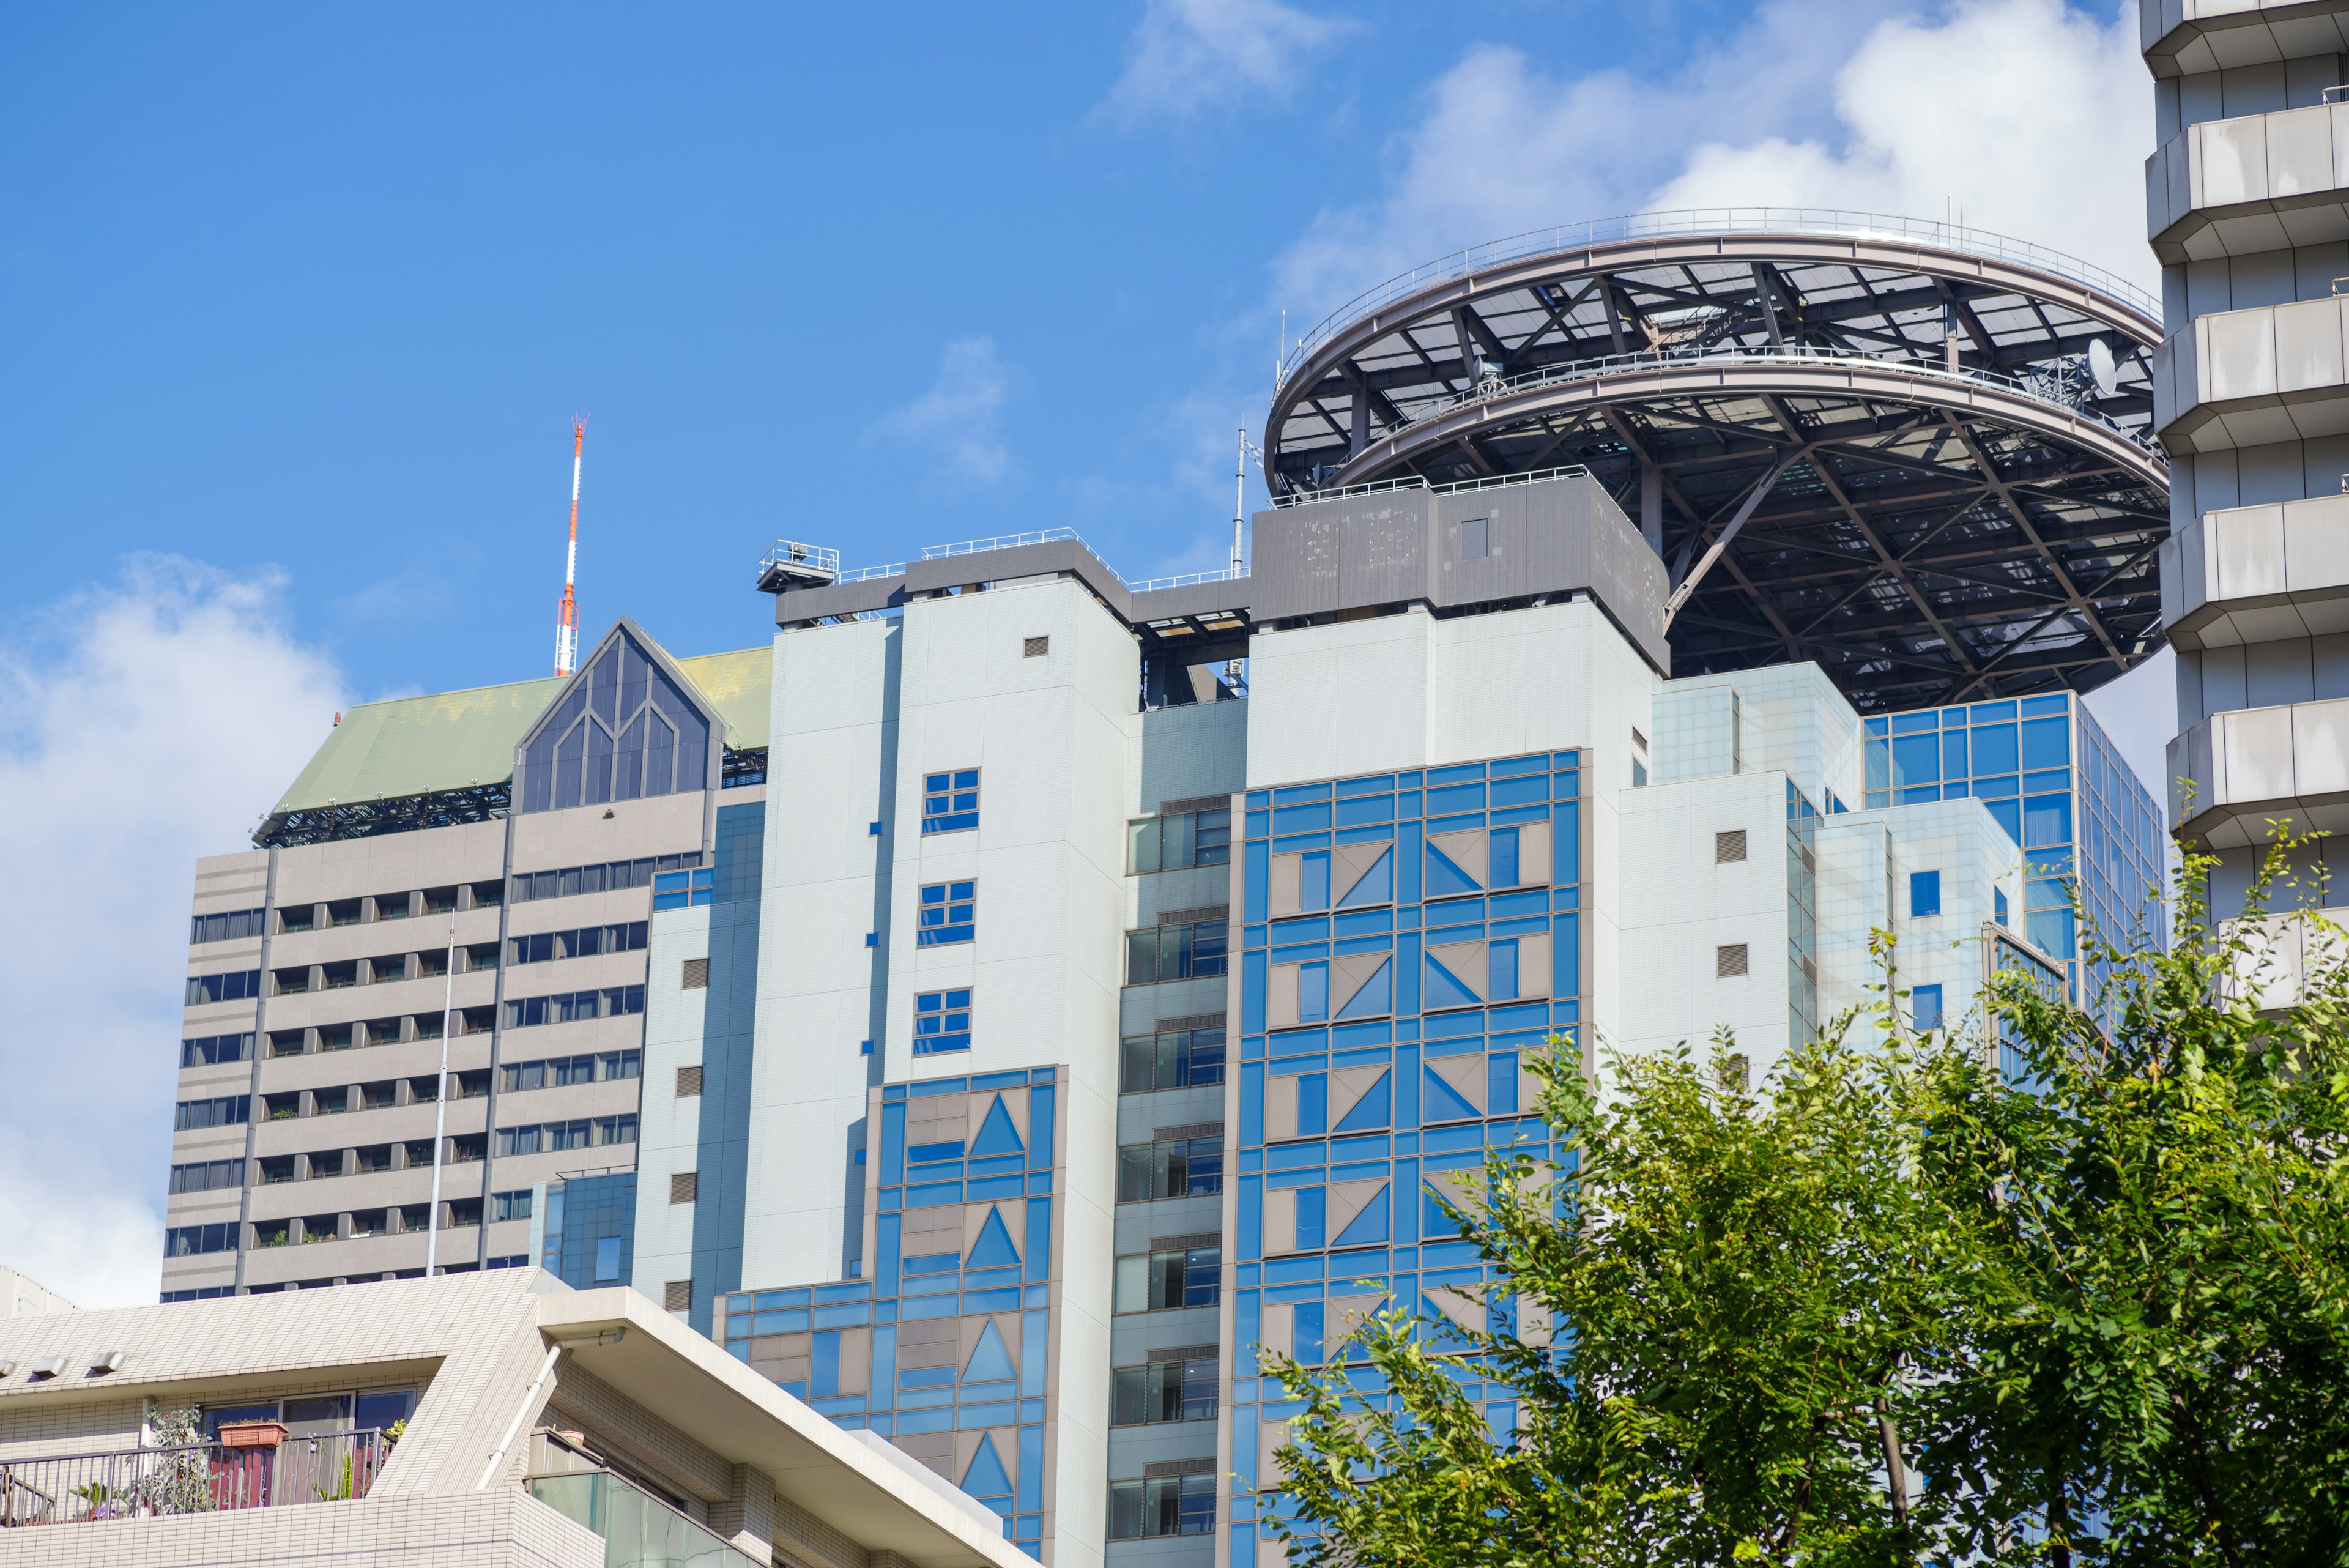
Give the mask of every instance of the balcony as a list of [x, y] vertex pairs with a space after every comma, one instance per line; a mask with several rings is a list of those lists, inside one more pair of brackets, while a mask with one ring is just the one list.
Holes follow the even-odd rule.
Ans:
[[208, 1513], [366, 1498], [393, 1446], [378, 1429], [293, 1436], [272, 1447], [233, 1447], [223, 1442], [0, 1461], [0, 1529]]
[[2163, 623], [2173, 646], [2190, 650], [2349, 632], [2349, 493], [2209, 512], [2164, 543], [2160, 548]]
[[2230, 67], [2349, 52], [2349, 4], [2298, 3], [2262, 5], [2244, 0], [2139, 0], [2140, 46], [2149, 71], [2158, 79]]
[[606, 1540], [606, 1564], [683, 1565], [687, 1568], [758, 1568], [757, 1561], [698, 1521], [682, 1514], [612, 1471], [597, 1470], [531, 1477], [525, 1484], [532, 1496]]
[[2177, 830], [2210, 848], [2247, 847], [2271, 839], [2270, 818], [2290, 818], [2292, 833], [2349, 828], [2349, 699], [2333, 699], [2217, 713], [2170, 741], [2168, 750], [2171, 823]]
[[2329, 297], [2282, 305], [2207, 314], [2159, 346], [2152, 356], [2156, 430], [2172, 456], [2317, 438], [2349, 431], [2349, 373], [2344, 373], [2344, 337], [2349, 335], [2349, 298]]
[[2220, 941], [2242, 943], [2222, 984], [2229, 999], [2249, 999], [2259, 1012], [2276, 1014], [2337, 985], [2344, 961], [2349, 961], [2349, 936], [2336, 921], [2349, 911], [2279, 913], [2220, 922]]
[[2323, 104], [2191, 125], [2151, 154], [2146, 163], [2147, 236], [2158, 258], [2168, 265], [2349, 239], [2349, 104]]

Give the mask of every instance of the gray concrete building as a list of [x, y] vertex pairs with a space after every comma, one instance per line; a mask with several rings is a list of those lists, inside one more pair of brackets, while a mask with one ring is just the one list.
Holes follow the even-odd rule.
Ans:
[[[2156, 430], [2172, 456], [2172, 537], [2162, 548], [2162, 622], [2178, 659], [2178, 732], [2168, 751], [2170, 826], [2221, 857], [2212, 899], [2220, 919], [2237, 911], [2274, 818], [2300, 832], [2349, 824], [2349, 4], [2244, 5], [2239, 0], [2140, 0], [2143, 53], [2155, 79], [2158, 148], [2147, 162], [2147, 233], [2163, 269], [2165, 340], [2155, 358]], [[2307, 857], [2337, 863], [2346, 852], [2336, 838]]]
[[771, 660], [767, 649], [677, 661], [625, 619], [583, 661], [575, 685], [558, 678], [364, 705], [348, 713], [255, 833], [255, 849], [202, 860], [196, 871], [163, 1268], [165, 1301], [419, 1274], [548, 1262], [579, 1284], [630, 1283], [626, 1246], [549, 1221], [568, 1175], [599, 1183], [604, 1210], [632, 1209], [650, 913], [657, 878], [676, 880], [675, 903], [706, 902], [720, 805], [754, 805], [762, 797]]

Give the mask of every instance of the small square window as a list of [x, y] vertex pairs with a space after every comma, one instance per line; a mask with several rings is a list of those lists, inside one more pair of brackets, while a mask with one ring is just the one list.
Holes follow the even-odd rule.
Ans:
[[921, 831], [926, 835], [975, 828], [978, 824], [979, 769], [969, 769], [925, 774]]
[[1938, 916], [1941, 911], [1940, 889], [1938, 870], [1912, 873], [1910, 877], [1910, 917], [1924, 918]]
[[706, 989], [709, 983], [709, 958], [682, 960], [681, 989]]
[[677, 1071], [676, 1097], [679, 1098], [699, 1096], [703, 1092], [703, 1067], [698, 1065], [679, 1067]]
[[1749, 954], [1748, 944], [1719, 945], [1716, 950], [1716, 978], [1744, 977], [1749, 973]]
[[669, 1200], [672, 1205], [692, 1203], [698, 1201], [698, 1172], [680, 1172], [671, 1174], [669, 1189]]
[[684, 1312], [692, 1309], [692, 1280], [688, 1280], [666, 1282], [664, 1289], [664, 1310], [670, 1312]]
[[1023, 658], [1032, 659], [1048, 656], [1050, 648], [1050, 637], [1031, 637], [1024, 639], [1023, 646]]
[[1744, 830], [1716, 832], [1716, 864], [1742, 863], [1747, 859], [1746, 834]]
[[919, 896], [917, 946], [925, 947], [970, 942], [975, 939], [975, 881], [967, 880], [922, 886]]
[[913, 1054], [922, 1055], [966, 1051], [970, 1048], [971, 992], [970, 988], [916, 994], [915, 1005]]
[[1461, 526], [1461, 552], [1463, 559], [1486, 558], [1493, 553], [1490, 546], [1490, 518], [1463, 520]]

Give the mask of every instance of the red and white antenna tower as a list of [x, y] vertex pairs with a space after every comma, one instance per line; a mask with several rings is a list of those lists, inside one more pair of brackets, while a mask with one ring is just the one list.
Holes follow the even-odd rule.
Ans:
[[577, 646], [577, 614], [574, 592], [580, 484], [585, 421], [584, 416], [574, 417], [574, 460], [564, 586], [560, 605], [556, 635], [554, 675], [570, 676], [575, 667]]

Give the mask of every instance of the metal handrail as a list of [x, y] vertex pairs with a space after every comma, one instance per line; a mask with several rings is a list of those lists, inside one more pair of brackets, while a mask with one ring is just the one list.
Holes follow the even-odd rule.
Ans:
[[1757, 207], [1705, 209], [1629, 214], [1528, 232], [1453, 253], [1393, 277], [1342, 306], [1298, 339], [1281, 368], [1284, 384], [1317, 347], [1355, 321], [1435, 284], [1510, 262], [1625, 241], [1709, 233], [1817, 234], [1883, 237], [1922, 242], [2029, 265], [2103, 293], [2158, 322], [2163, 317], [2158, 301], [2140, 287], [2099, 266], [2033, 244], [1969, 226], [1887, 214], [1821, 209]]
[[393, 1448], [380, 1428], [289, 1436], [275, 1447], [235, 1447], [218, 1442], [0, 1460], [0, 1528], [169, 1516], [366, 1498]]
[[1245, 568], [1237, 570], [1226, 566], [1217, 570], [1150, 579], [1125, 584], [1131, 593], [1140, 593], [1180, 587], [1244, 580], [1250, 575]]
[[1611, 356], [1530, 372], [1505, 379], [1488, 381], [1428, 406], [1381, 435], [1384, 441], [1462, 408], [1547, 385], [1562, 384], [1630, 370], [1712, 364], [1779, 364], [1790, 360], [1894, 370], [1931, 379], [1982, 386], [2017, 393], [2080, 421], [2098, 426], [2133, 444], [2167, 470], [2167, 454], [2149, 433], [2128, 429], [2096, 410], [2055, 400], [2025, 381], [1991, 372], [1850, 351], [1789, 344], [1778, 349], [1735, 346]]
[[936, 545], [925, 545], [922, 552], [924, 559], [937, 559], [1002, 549], [1065, 541], [1083, 542], [1074, 529], [1058, 527], [1033, 532]]

